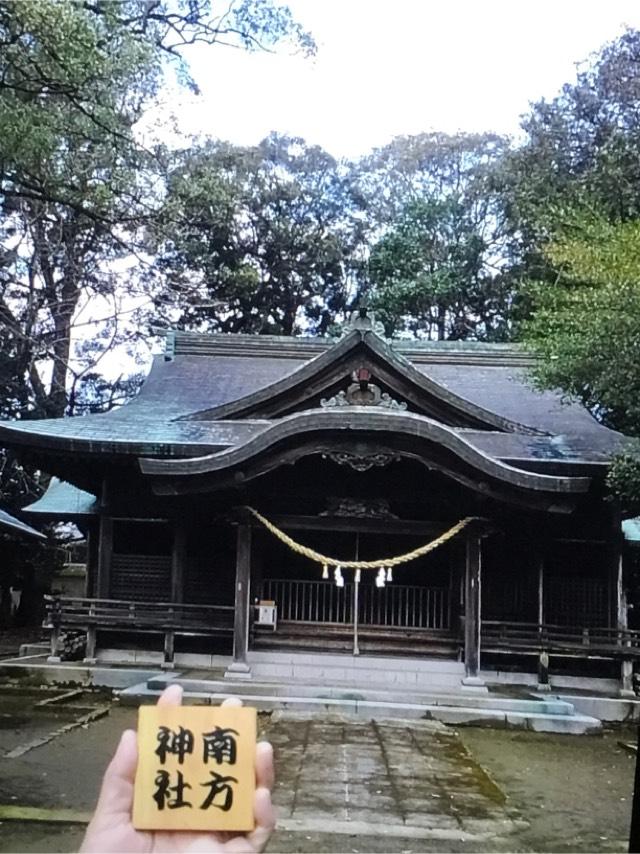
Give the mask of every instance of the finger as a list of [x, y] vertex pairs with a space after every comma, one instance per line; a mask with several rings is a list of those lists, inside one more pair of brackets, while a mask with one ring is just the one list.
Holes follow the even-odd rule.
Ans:
[[221, 706], [226, 707], [240, 707], [243, 705], [243, 701], [236, 697], [227, 697], [221, 704]]
[[256, 757], [255, 761], [256, 779], [256, 783], [257, 787], [264, 787], [270, 791], [273, 789], [275, 776], [274, 767], [273, 747], [269, 742], [263, 741], [256, 744]]
[[254, 808], [255, 828], [247, 837], [254, 847], [256, 851], [261, 851], [265, 848], [270, 837], [276, 825], [276, 815], [271, 798], [271, 792], [266, 787], [257, 787], [254, 799]]
[[175, 684], [171, 684], [164, 689], [158, 700], [157, 705], [159, 707], [167, 708], [180, 706], [182, 702], [183, 690], [182, 686]]
[[133, 786], [137, 763], [137, 737], [135, 731], [127, 730], [123, 732], [115, 754], [105, 773], [96, 812], [111, 814], [130, 811], [133, 795]]

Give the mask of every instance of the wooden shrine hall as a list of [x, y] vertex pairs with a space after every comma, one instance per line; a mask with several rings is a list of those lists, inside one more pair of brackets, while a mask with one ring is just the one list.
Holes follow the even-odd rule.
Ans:
[[[578, 675], [597, 670], [623, 676], [623, 688], [630, 691], [634, 661], [640, 652], [640, 634], [629, 626], [621, 519], [604, 491], [608, 463], [625, 438], [597, 423], [583, 407], [533, 390], [525, 372], [532, 359], [516, 346], [481, 343], [386, 341], [373, 317], [355, 314], [340, 340], [170, 332], [139, 395], [119, 410], [80, 418], [2, 422], [0, 442], [53, 476], [48, 492], [28, 509], [32, 520], [74, 521], [89, 538], [85, 597], [52, 597], [47, 605], [54, 657], [66, 632], [87, 632], [86, 659], [124, 660], [134, 649], [138, 660], [196, 663], [215, 653], [228, 656], [229, 673], [250, 675], [255, 650], [451, 658], [463, 662], [467, 684], [481, 684], [481, 668], [528, 670], [547, 679], [547, 665]], [[412, 560], [393, 560], [417, 552]]]

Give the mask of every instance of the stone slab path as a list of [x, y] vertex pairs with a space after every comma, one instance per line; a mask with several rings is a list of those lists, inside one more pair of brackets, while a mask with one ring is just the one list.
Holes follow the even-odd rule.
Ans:
[[508, 847], [508, 837], [526, 823], [506, 805], [504, 794], [466, 750], [456, 733], [437, 723], [393, 720], [359, 722], [352, 719], [329, 718], [322, 720], [275, 716], [265, 726], [265, 733], [275, 746], [279, 779], [275, 795], [282, 829], [306, 828], [339, 834], [362, 835], [471, 843], [491, 842], [491, 848]]

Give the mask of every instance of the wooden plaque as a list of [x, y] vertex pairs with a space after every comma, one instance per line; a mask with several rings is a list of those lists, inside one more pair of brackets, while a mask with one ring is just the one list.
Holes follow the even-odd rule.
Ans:
[[133, 827], [141, 830], [248, 831], [254, 829], [255, 756], [257, 729], [255, 708], [194, 706], [165, 707], [146, 706], [139, 709], [138, 730], [138, 762], [135, 783], [133, 813]]

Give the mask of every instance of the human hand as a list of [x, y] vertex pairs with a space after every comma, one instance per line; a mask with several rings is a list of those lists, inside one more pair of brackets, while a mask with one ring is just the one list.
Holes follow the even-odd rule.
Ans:
[[[255, 829], [249, 833], [165, 831], [140, 831], [133, 828], [131, 819], [137, 756], [137, 736], [135, 731], [127, 730], [123, 733], [115, 754], [105, 773], [96, 810], [87, 830], [80, 851], [89, 854], [132, 854], [153, 852], [170, 854], [174, 852], [208, 852], [212, 854], [256, 854], [263, 851], [275, 826], [275, 813], [271, 800], [271, 791], [274, 781], [273, 750], [268, 742], [258, 742], [256, 750], [256, 787], [254, 805]], [[182, 700], [182, 688], [176, 684], [165, 689], [158, 701], [158, 706], [179, 706]], [[223, 705], [242, 705], [238, 699], [224, 700]]]

